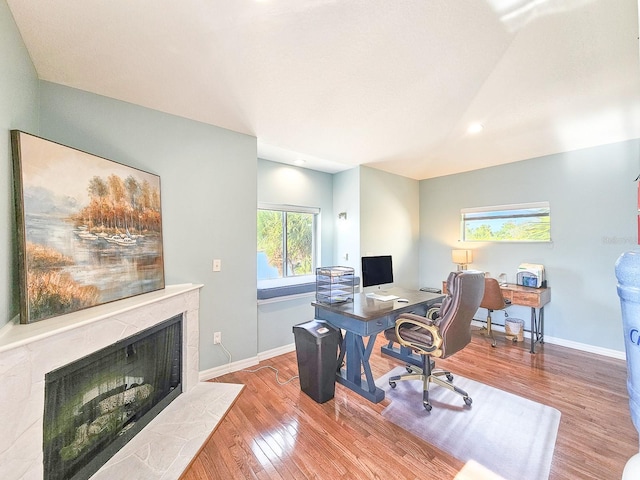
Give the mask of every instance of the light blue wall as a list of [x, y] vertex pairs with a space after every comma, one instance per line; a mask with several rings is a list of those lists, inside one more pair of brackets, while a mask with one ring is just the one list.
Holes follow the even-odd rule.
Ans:
[[337, 222], [334, 240], [334, 258], [337, 265], [352, 267], [356, 272], [360, 272], [360, 168], [356, 167], [333, 175], [333, 196], [335, 216], [342, 212], [348, 213], [346, 221]]
[[16, 230], [13, 194], [11, 147], [9, 130], [14, 129], [38, 133], [38, 81], [36, 72], [6, 2], [0, 0], [0, 176], [0, 249], [0, 327], [4, 325], [19, 313], [18, 267], [16, 262], [17, 248], [15, 241]]
[[[255, 234], [257, 138], [47, 82], [41, 82], [41, 136], [64, 144], [160, 175], [161, 179], [165, 272], [166, 284], [203, 283], [200, 300], [200, 369], [204, 370], [225, 364], [229, 360], [220, 347], [213, 345], [213, 331], [222, 331], [222, 342], [231, 353], [234, 361], [253, 357], [257, 355]], [[212, 261], [215, 257], [222, 260], [222, 272], [212, 272]]]
[[415, 180], [367, 167], [360, 167], [360, 251], [362, 256], [392, 254], [395, 286], [413, 289], [419, 288], [419, 272], [418, 265], [419, 251], [418, 247], [420, 219], [419, 182]]
[[332, 175], [312, 170], [259, 159], [258, 164], [257, 198], [259, 202], [275, 204], [284, 204], [320, 208], [321, 235], [320, 244], [320, 253], [322, 266], [333, 263], [333, 239], [335, 223], [333, 216], [332, 183]]
[[[634, 180], [640, 171], [640, 140], [625, 142], [548, 156], [461, 174], [420, 181], [420, 285], [439, 287], [449, 271], [456, 268], [451, 261], [451, 249], [461, 247], [474, 249], [474, 262], [468, 267], [490, 272], [494, 277], [506, 272], [509, 282], [514, 282], [516, 269], [521, 262], [544, 264], [552, 294], [551, 302], [545, 309], [545, 334], [569, 345], [573, 342], [616, 351], [624, 351], [619, 302], [616, 291], [614, 263], [622, 252], [637, 248], [637, 184]], [[537, 244], [459, 243], [460, 208], [529, 202], [550, 201], [552, 244]], [[510, 316], [529, 320], [529, 312], [527, 308], [513, 306], [508, 308]]]
[[[332, 175], [312, 170], [281, 164], [259, 159], [258, 163], [257, 200], [264, 203], [281, 204], [320, 208], [321, 236], [321, 265], [333, 265], [333, 240], [335, 221], [333, 207], [333, 196]], [[258, 306], [258, 352], [260, 353], [292, 344], [294, 340], [292, 330], [293, 325], [313, 319], [314, 313], [311, 303], [314, 299], [314, 292], [302, 297], [290, 298], [283, 297], [261, 302]], [[255, 237], [254, 235], [253, 246], [255, 257]]]
[[[419, 185], [417, 181], [366, 167], [359, 167], [332, 175], [270, 162], [258, 160], [258, 202], [322, 207], [322, 235], [323, 249], [322, 266], [334, 265], [351, 266], [360, 274], [360, 253], [366, 247], [376, 254], [393, 254], [395, 271], [398, 285], [414, 288], [418, 286], [418, 269]], [[261, 301], [258, 306], [259, 352], [267, 352], [293, 343], [292, 326], [310, 320], [315, 315], [310, 304], [314, 297], [312, 293], [306, 296], [294, 298], [281, 297], [275, 300]], [[338, 212], [347, 212], [347, 221], [343, 223], [337, 221]], [[327, 247], [333, 256], [324, 256]]]

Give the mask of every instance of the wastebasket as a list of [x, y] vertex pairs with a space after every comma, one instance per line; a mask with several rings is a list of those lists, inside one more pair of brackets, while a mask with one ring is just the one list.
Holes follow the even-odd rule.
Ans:
[[514, 341], [520, 342], [524, 340], [524, 333], [523, 335], [524, 327], [524, 320], [510, 317], [505, 319], [505, 335], [510, 338]]
[[299, 375], [300, 389], [318, 403], [323, 403], [333, 398], [335, 391], [335, 379], [337, 368], [337, 359], [340, 330], [323, 321], [314, 320], [293, 326]]

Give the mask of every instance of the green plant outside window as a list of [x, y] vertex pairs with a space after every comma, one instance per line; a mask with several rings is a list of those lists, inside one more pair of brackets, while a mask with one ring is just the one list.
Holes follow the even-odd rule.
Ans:
[[309, 275], [315, 273], [315, 242], [316, 220], [318, 213], [305, 211], [266, 209], [258, 209], [257, 220], [258, 280]]
[[461, 210], [461, 219], [462, 241], [513, 242], [551, 242], [550, 207], [548, 201], [535, 203], [487, 207], [469, 208]]

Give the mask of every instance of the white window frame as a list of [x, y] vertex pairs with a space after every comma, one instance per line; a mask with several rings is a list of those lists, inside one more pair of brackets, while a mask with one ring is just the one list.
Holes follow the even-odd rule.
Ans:
[[[547, 243], [551, 242], [551, 226], [549, 220], [549, 239], [501, 239], [497, 238], [487, 239], [478, 239], [466, 238], [466, 229], [468, 221], [475, 221], [482, 220], [493, 221], [502, 220], [507, 221], [510, 219], [551, 217], [550, 206], [548, 201], [536, 202], [481, 207], [465, 208], [460, 210], [461, 219], [460, 222], [460, 240], [466, 242], [485, 242], [508, 243]], [[530, 213], [525, 211], [530, 209]]]
[[[315, 270], [320, 264], [320, 255], [321, 209], [317, 207], [311, 207], [295, 205], [265, 203], [259, 202], [256, 210], [267, 210], [284, 212], [313, 214], [314, 218], [312, 236], [312, 270], [310, 274], [306, 275], [286, 275], [286, 268], [283, 267], [283, 276], [277, 279], [262, 280], [258, 282], [261, 285], [288, 285], [315, 281]], [[283, 229], [283, 238], [284, 246], [286, 246], [286, 229]], [[283, 261], [283, 265], [286, 265], [286, 257]]]

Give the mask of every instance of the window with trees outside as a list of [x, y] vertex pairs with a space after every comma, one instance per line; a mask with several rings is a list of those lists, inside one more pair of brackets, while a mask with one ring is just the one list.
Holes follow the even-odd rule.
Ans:
[[260, 205], [257, 211], [257, 272], [258, 280], [264, 280], [311, 275], [315, 273], [316, 263], [316, 242], [318, 217], [320, 210], [316, 208], [295, 207], [291, 206], [281, 207]]
[[519, 242], [551, 242], [550, 227], [550, 209], [549, 202], [538, 202], [534, 203], [495, 206], [489, 207], [466, 208], [461, 210], [461, 236], [463, 241]]

